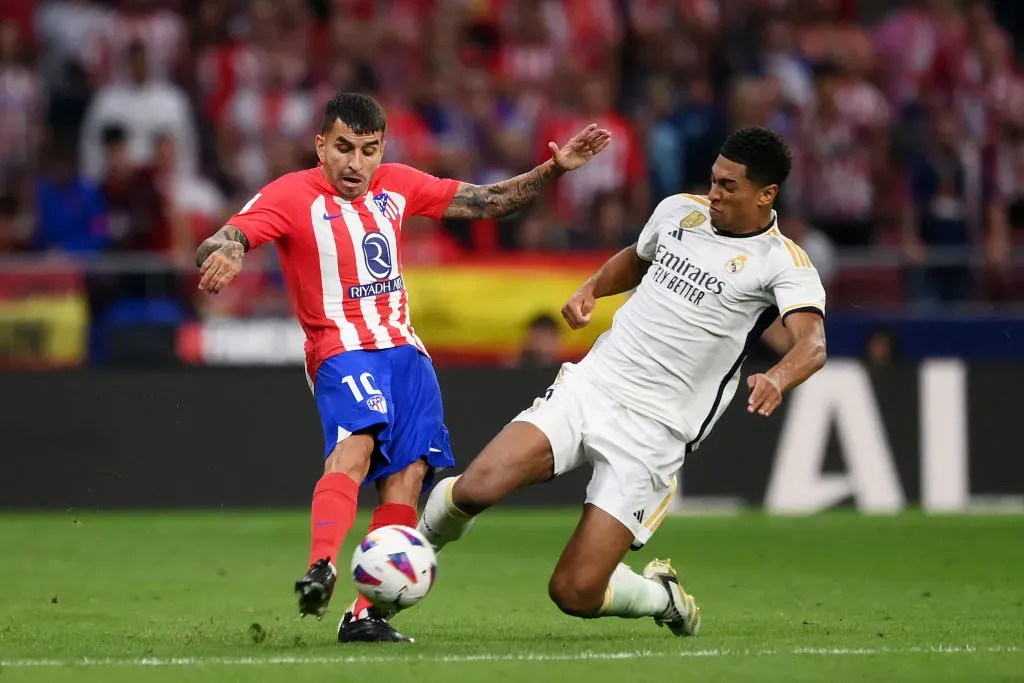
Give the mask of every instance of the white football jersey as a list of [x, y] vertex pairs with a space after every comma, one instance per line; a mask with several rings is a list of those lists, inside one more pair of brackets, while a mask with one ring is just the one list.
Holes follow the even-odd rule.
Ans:
[[634, 294], [616, 311], [611, 329], [602, 335], [577, 368], [585, 377], [623, 405], [654, 418], [681, 434], [692, 451], [708, 433], [732, 399], [740, 380], [740, 367], [750, 347], [777, 317], [800, 311], [824, 312], [825, 292], [817, 273], [803, 249], [779, 232], [775, 211], [767, 229], [740, 237], [717, 233], [711, 226], [707, 197], [681, 194], [669, 197], [657, 206], [638, 239], [637, 256], [652, 264]]

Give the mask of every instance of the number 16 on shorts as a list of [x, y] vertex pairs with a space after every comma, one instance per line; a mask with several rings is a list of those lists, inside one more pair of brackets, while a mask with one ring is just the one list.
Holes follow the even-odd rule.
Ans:
[[387, 402], [381, 391], [375, 387], [375, 383], [372, 374], [368, 372], [363, 372], [358, 379], [358, 385], [354, 375], [347, 375], [343, 377], [341, 381], [351, 390], [353, 397], [357, 403], [361, 403], [365, 400], [367, 406], [371, 409], [384, 414], [388, 413]]

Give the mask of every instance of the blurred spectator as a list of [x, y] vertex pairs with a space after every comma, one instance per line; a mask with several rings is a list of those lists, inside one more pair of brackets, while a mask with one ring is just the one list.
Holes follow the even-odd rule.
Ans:
[[[259, 69], [259, 49], [252, 43], [251, 35], [258, 32], [256, 18], [251, 22], [249, 36], [229, 35], [225, 4], [217, 2], [202, 2], [198, 19], [202, 22], [203, 43], [196, 46], [197, 54], [195, 62], [195, 80], [201, 108], [209, 123], [219, 127], [226, 110], [240, 84], [255, 80]], [[267, 7], [266, 3], [253, 3], [253, 13], [260, 7]]]
[[763, 39], [763, 50], [760, 57], [760, 71], [778, 81], [781, 104], [790, 111], [797, 112], [811, 105], [814, 97], [814, 87], [812, 71], [803, 53], [798, 49], [795, 25], [783, 18], [777, 16], [769, 19], [764, 28]]
[[17, 23], [8, 20], [0, 23], [0, 190], [7, 188], [15, 177], [31, 168], [35, 161], [38, 140], [40, 136], [39, 119], [42, 112], [40, 88], [30, 62], [27, 51], [22, 42], [21, 29]]
[[147, 47], [142, 42], [133, 42], [128, 47], [131, 82], [106, 84], [98, 90], [88, 112], [82, 134], [81, 147], [83, 175], [92, 181], [103, 178], [105, 170], [102, 136], [105, 129], [113, 125], [123, 126], [126, 134], [131, 162], [136, 165], [152, 165], [159, 134], [167, 134], [174, 138], [178, 152], [178, 164], [181, 169], [194, 173], [198, 167], [197, 137], [190, 105], [185, 93], [174, 84], [151, 81]]
[[644, 224], [631, 223], [624, 193], [609, 192], [602, 194], [595, 198], [591, 207], [589, 220], [581, 227], [570, 228], [567, 234], [569, 248], [579, 250], [598, 250], [609, 251], [622, 249], [636, 241]]
[[142, 44], [148, 57], [142, 65], [146, 80], [160, 83], [179, 80], [183, 72], [184, 59], [188, 54], [188, 40], [183, 19], [163, 0], [120, 0], [101, 36], [96, 52], [90, 55], [89, 70], [96, 82], [139, 83], [139, 65], [135, 58], [136, 45]]
[[559, 62], [560, 55], [551, 35], [553, 29], [545, 17], [543, 3], [536, 0], [508, 0], [501, 24], [503, 39], [500, 43], [497, 67], [497, 74], [508, 83], [509, 90], [518, 108], [528, 117], [535, 119], [543, 115], [550, 106], [551, 89]]
[[44, 169], [35, 183], [35, 201], [34, 210], [36, 222], [32, 243], [34, 247], [41, 250], [74, 253], [97, 252], [109, 243], [106, 206], [102, 193], [97, 186], [77, 174], [75, 160], [70, 150], [59, 140], [53, 140], [45, 156]]
[[884, 92], [898, 111], [906, 115], [922, 104], [926, 87], [937, 58], [946, 50], [957, 49], [956, 41], [960, 38], [958, 23], [960, 19], [955, 0], [916, 0], [896, 9], [874, 30], [873, 41], [880, 63], [886, 65], [881, 71]]
[[883, 367], [889, 365], [898, 358], [898, 351], [895, 334], [891, 330], [879, 329], [872, 333], [866, 341], [864, 351], [864, 358], [867, 364], [872, 367]]
[[61, 94], [77, 85], [69, 80], [69, 74], [76, 70], [84, 74], [89, 66], [93, 65], [102, 51], [102, 45], [113, 29], [113, 16], [108, 8], [90, 0], [52, 0], [40, 4], [35, 16], [36, 34], [40, 49], [42, 73], [51, 88]]
[[553, 191], [555, 206], [554, 216], [556, 224], [563, 226], [584, 226], [588, 215], [587, 208], [603, 193], [625, 193], [627, 204], [627, 218], [630, 223], [645, 221], [649, 210], [649, 200], [644, 150], [632, 123], [613, 108], [612, 85], [606, 76], [594, 73], [578, 87], [578, 104], [574, 111], [554, 116], [535, 142], [544, 149], [537, 157], [545, 160], [551, 155], [547, 145], [549, 141], [564, 142], [586, 125], [593, 122], [605, 127], [612, 132], [612, 142], [604, 152], [578, 171], [564, 177]]
[[752, 126], [761, 126], [772, 127], [784, 134], [792, 134], [789, 121], [782, 111], [780, 104], [778, 83], [774, 80], [756, 76], [745, 76], [737, 79], [731, 84], [728, 101], [729, 111], [729, 130]]
[[933, 115], [932, 139], [924, 155], [913, 161], [910, 171], [910, 192], [912, 204], [908, 209], [904, 230], [905, 248], [911, 261], [916, 264], [908, 273], [911, 299], [920, 304], [950, 303], [967, 299], [972, 294], [973, 280], [969, 264], [956, 262], [930, 266], [926, 262], [929, 248], [945, 248], [947, 261], [951, 247], [964, 252], [981, 235], [992, 197], [992, 187], [983, 175], [978, 148], [963, 138], [956, 112], [938, 111]]
[[526, 338], [519, 354], [516, 365], [520, 367], [557, 367], [562, 361], [561, 336], [561, 328], [559, 322], [551, 315], [545, 313], [538, 315], [530, 321], [526, 333]]
[[805, 59], [813, 63], [828, 62], [840, 63], [852, 71], [866, 72], [873, 66], [874, 54], [871, 38], [863, 27], [845, 12], [841, 0], [805, 0], [801, 8], [801, 27], [799, 33], [799, 43], [801, 52]]
[[656, 117], [647, 138], [647, 153], [650, 160], [652, 198], [658, 200], [681, 191], [706, 191], [710, 169], [727, 134], [727, 123], [721, 106], [717, 103], [709, 79], [699, 76], [691, 81], [682, 102], [675, 104], [670, 81], [664, 78], [653, 79], [649, 89], [649, 98]]
[[31, 226], [26, 224], [24, 212], [20, 209], [18, 199], [12, 194], [1, 194], [0, 199], [0, 254], [8, 253], [22, 250], [27, 246]]
[[[454, 175], [484, 184], [504, 179], [530, 164], [529, 123], [520, 113], [512, 102], [501, 94], [490, 73], [482, 69], [471, 69], [462, 74], [456, 86], [445, 88], [430, 104], [427, 112], [431, 130], [447, 154], [456, 154], [463, 168], [449, 169]], [[409, 122], [400, 119], [399, 136], [410, 130]], [[389, 130], [392, 115], [389, 108]], [[393, 153], [389, 141], [389, 156]], [[475, 160], [476, 164], [468, 164], [469, 160]]]
[[162, 250], [166, 247], [168, 231], [165, 202], [157, 188], [156, 177], [151, 167], [140, 167], [133, 163], [125, 131], [120, 126], [110, 126], [103, 131], [106, 175], [102, 187], [109, 211], [109, 232], [112, 248], [120, 250]]
[[[236, 142], [235, 153], [225, 162], [241, 170], [241, 179], [248, 193], [254, 192], [272, 179], [268, 171], [268, 162], [264, 140], [269, 137], [281, 136], [293, 139], [303, 137], [310, 140], [320, 124], [309, 92], [299, 88], [302, 70], [296, 68], [290, 56], [283, 47], [260, 60], [259, 74], [255, 79], [240, 84], [228, 105], [221, 129], [221, 135]], [[185, 166], [182, 170], [195, 170]]]
[[[177, 156], [174, 138], [162, 134], [158, 139], [156, 156], [153, 170], [162, 205], [165, 209], [169, 233], [151, 248], [169, 250], [169, 254], [180, 266], [189, 267], [194, 263], [195, 250], [201, 242], [218, 229], [231, 212], [227, 209], [225, 199], [218, 187], [201, 175], [177, 169]], [[282, 175], [298, 168], [294, 163], [288, 163], [286, 169], [275, 175]]]
[[876, 211], [875, 170], [884, 164], [884, 131], [874, 119], [858, 116], [860, 110], [845, 108], [840, 98], [846, 83], [842, 72], [836, 64], [827, 62], [815, 66], [816, 98], [801, 121], [799, 136], [799, 200], [805, 217], [839, 246], [865, 247], [871, 244]]

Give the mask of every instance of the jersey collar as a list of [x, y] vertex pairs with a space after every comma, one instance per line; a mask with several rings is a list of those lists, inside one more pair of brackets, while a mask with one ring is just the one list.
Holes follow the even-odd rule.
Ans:
[[773, 229], [777, 223], [777, 212], [773, 209], [771, 213], [771, 219], [765, 227], [755, 232], [740, 234], [732, 234], [720, 232], [713, 229], [715, 235], [728, 238], [735, 239], [749, 238], [759, 236]]

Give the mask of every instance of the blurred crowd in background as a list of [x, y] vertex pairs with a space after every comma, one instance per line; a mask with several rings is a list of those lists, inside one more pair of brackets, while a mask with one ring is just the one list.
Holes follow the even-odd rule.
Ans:
[[897, 4], [847, 0], [55, 0], [38, 2], [7, 0], [0, 16], [0, 261], [10, 255], [122, 255], [168, 263], [180, 270], [142, 279], [108, 277], [92, 289], [113, 297], [135, 286], [184, 293], [185, 306], [236, 315], [287, 310], [269, 248], [251, 255], [267, 272], [240, 282], [233, 295], [196, 302], [191, 274], [196, 246], [265, 183], [283, 173], [316, 164], [312, 138], [320, 128], [322, 104], [338, 90], [371, 93], [385, 105], [389, 119], [387, 161], [408, 163], [436, 174], [484, 184], [525, 171], [546, 157], [548, 140], [562, 142], [591, 120], [613, 130], [614, 144], [591, 164], [568, 177], [532, 209], [500, 222], [409, 222], [404, 237], [407, 263], [438, 263], [480, 253], [613, 250], [632, 243], [657, 201], [679, 191], [706, 193], [710, 167], [725, 136], [740, 125], [768, 125], [785, 134], [796, 161], [779, 206], [784, 231], [805, 247], [829, 287], [833, 306], [1004, 305], [1024, 301], [1024, 269], [1012, 246], [1024, 242], [1024, 81], [1017, 67], [1013, 35], [997, 18], [1005, 7], [983, 0], [921, 0]]

